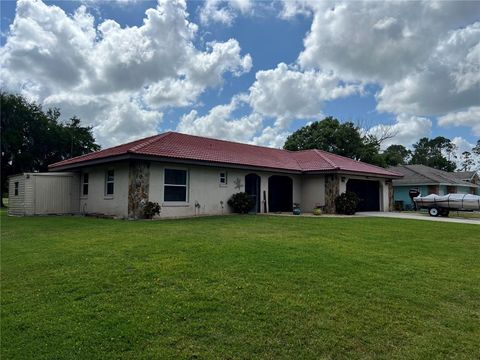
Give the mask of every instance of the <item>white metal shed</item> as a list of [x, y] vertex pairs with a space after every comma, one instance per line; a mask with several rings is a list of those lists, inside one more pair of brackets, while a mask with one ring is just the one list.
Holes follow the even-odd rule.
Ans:
[[80, 212], [80, 181], [79, 174], [71, 172], [53, 172], [49, 173], [26, 173], [9, 176], [9, 201], [8, 214], [20, 216], [33, 215], [62, 214], [76, 214]]

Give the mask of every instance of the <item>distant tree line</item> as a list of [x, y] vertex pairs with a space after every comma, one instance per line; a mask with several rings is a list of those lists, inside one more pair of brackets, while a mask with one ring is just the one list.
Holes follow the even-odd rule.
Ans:
[[[420, 139], [413, 145], [411, 150], [402, 145], [393, 144], [387, 147], [385, 151], [381, 151], [381, 143], [391, 137], [387, 134], [379, 137], [369, 134], [365, 134], [360, 127], [351, 122], [341, 122], [331, 116], [296, 130], [288, 137], [284, 145], [284, 149], [295, 151], [311, 149], [315, 148], [383, 167], [411, 164], [421, 164], [438, 169], [451, 172], [457, 170], [456, 158], [456, 146], [451, 140], [441, 136], [430, 139], [425, 137]], [[460, 160], [461, 165], [458, 170], [467, 171], [474, 165], [473, 154], [480, 155], [480, 139], [472, 150], [463, 152]]]
[[[0, 91], [0, 108], [1, 116], [0, 123], [1, 143], [1, 196], [8, 190], [7, 179], [9, 175], [25, 172], [42, 171], [47, 171], [49, 164], [100, 149], [93, 136], [91, 127], [81, 126], [79, 118], [73, 117], [66, 122], [60, 121], [60, 112], [58, 108], [44, 109], [39, 105], [29, 101], [22, 96]], [[3, 195], [1, 198], [3, 207]]]

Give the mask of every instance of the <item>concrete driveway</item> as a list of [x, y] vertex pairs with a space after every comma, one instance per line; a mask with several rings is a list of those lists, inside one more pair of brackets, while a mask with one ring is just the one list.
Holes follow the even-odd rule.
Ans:
[[360, 212], [356, 214], [360, 216], [375, 217], [380, 217], [395, 218], [404, 219], [421, 220], [428, 221], [447, 222], [456, 223], [469, 224], [480, 225], [480, 219], [462, 219], [458, 218], [438, 217], [432, 217], [426, 214], [414, 213], [385, 212]]

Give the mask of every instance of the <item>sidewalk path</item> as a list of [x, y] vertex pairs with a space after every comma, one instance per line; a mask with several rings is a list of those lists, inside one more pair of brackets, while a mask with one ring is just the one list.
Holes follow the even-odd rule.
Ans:
[[427, 221], [450, 222], [454, 223], [471, 224], [480, 225], [480, 219], [465, 219], [442, 217], [432, 217], [427, 215], [417, 214], [410, 214], [395, 212], [360, 212], [356, 214], [360, 215], [358, 216], [377, 217], [397, 218], [402, 219], [423, 220]]

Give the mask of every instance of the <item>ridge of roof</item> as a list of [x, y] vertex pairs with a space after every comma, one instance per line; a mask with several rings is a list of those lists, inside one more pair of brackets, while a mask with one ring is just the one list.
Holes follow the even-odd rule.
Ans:
[[321, 157], [335, 169], [339, 169], [341, 168], [332, 161], [332, 160], [325, 156], [321, 150], [317, 149], [313, 149], [313, 151], [319, 155]]
[[[382, 167], [368, 163], [358, 160], [356, 160], [340, 155], [328, 152], [323, 150], [315, 149], [317, 152], [321, 153], [328, 154], [328, 158], [329, 157], [336, 157], [344, 159], [361, 164], [365, 164], [369, 166], [377, 169], [381, 171], [384, 171], [388, 172], [393, 175], [398, 176], [404, 176], [401, 174]], [[337, 166], [338, 169], [342, 168], [339, 166]], [[336, 165], [332, 159], [332, 163]], [[327, 158], [327, 156], [324, 156], [324, 158]]]
[[162, 138], [163, 138], [175, 132], [169, 131], [167, 132], [155, 135], [148, 140], [132, 147], [133, 148], [128, 149], [127, 152], [135, 153], [136, 152], [142, 148], [149, 145], [154, 143]]
[[[204, 139], [230, 144], [238, 144], [238, 145], [254, 147], [278, 151], [291, 153], [295, 153], [297, 151], [293, 151], [284, 149], [265, 146], [253, 144], [245, 143], [237, 141], [226, 140], [214, 138], [212, 137], [195, 135], [184, 133], [174, 131], [170, 131], [169, 134], [174, 134], [186, 136], [193, 137], [200, 139]], [[163, 134], [158, 134], [161, 135]]]

